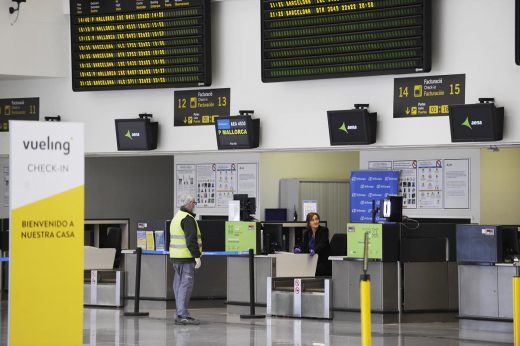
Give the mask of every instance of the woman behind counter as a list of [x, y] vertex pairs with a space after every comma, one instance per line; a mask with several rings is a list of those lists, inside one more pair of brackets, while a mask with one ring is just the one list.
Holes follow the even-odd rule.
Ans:
[[306, 220], [307, 224], [307, 229], [304, 234], [301, 249], [302, 253], [309, 253], [311, 256], [318, 255], [316, 271], [315, 276], [332, 276], [332, 263], [328, 259], [330, 253], [329, 232], [328, 228], [320, 225], [320, 217], [318, 213], [311, 212], [307, 216]]

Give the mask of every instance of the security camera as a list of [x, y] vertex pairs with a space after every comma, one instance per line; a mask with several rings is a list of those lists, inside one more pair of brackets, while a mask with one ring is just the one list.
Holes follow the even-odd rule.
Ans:
[[17, 7], [16, 8], [14, 7], [9, 7], [9, 13], [12, 14], [20, 9], [20, 5], [23, 1], [25, 4], [26, 0], [11, 0], [16, 3], [17, 3]]

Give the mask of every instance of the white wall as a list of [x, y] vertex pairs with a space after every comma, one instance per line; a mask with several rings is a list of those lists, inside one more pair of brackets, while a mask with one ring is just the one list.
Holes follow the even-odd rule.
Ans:
[[[64, 15], [63, 0], [29, 1], [21, 4], [18, 12], [10, 14], [8, 8], [12, 7], [16, 8], [16, 3], [10, 0], [0, 0], [0, 45], [1, 49], [0, 60], [0, 79], [19, 79], [39, 77], [66, 77], [69, 72], [68, 63], [69, 51], [68, 16]], [[1, 89], [8, 89], [3, 91], [8, 91], [9, 87], [2, 84]], [[31, 96], [29, 93], [23, 96]]]
[[[375, 147], [451, 145], [448, 117], [407, 119], [392, 119], [393, 76], [378, 76], [262, 84], [260, 71], [260, 0], [223, 0], [212, 2], [213, 38], [213, 87], [231, 87], [231, 111], [234, 115], [241, 109], [254, 109], [257, 116], [261, 118], [261, 149], [290, 149], [329, 148], [326, 110], [352, 108], [354, 103], [370, 103], [370, 109], [379, 113], [379, 135]], [[520, 101], [517, 82], [520, 78], [520, 67], [514, 64], [514, 1], [478, 0], [433, 0], [433, 69], [429, 75], [467, 73], [466, 99], [468, 103], [476, 102], [479, 97], [494, 97], [499, 105], [506, 107], [505, 144], [520, 144]], [[173, 89], [163, 89], [72, 93], [70, 76], [65, 78], [28, 80], [0, 81], [0, 98], [40, 96], [41, 117], [60, 114], [65, 121], [80, 121], [85, 123], [87, 153], [111, 153], [116, 151], [113, 118], [136, 117], [139, 112], [151, 112], [160, 123], [160, 138], [158, 152], [216, 151], [214, 128], [207, 126], [187, 128], [173, 126]], [[0, 155], [8, 152], [8, 134], [0, 133]], [[39, 1], [29, 1], [25, 7], [25, 13], [33, 11]], [[1, 33], [6, 24], [0, 24]], [[9, 1], [0, 0], [4, 4]]]

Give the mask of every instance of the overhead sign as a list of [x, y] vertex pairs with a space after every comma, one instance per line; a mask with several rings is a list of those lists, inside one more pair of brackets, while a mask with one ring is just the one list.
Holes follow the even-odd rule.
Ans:
[[9, 131], [8, 121], [13, 120], [39, 120], [39, 98], [15, 98], [13, 99], [0, 99], [0, 132], [5, 132]]
[[190, 90], [174, 91], [175, 104], [174, 113], [174, 126], [186, 126], [209, 125], [213, 125], [219, 116], [230, 116], [230, 88], [222, 88], [220, 89], [208, 89]]
[[405, 78], [394, 78], [394, 106], [393, 110], [394, 118], [409, 117], [438, 116], [445, 116], [449, 115], [449, 106], [455, 104], [465, 104], [465, 74], [459, 74], [455, 75], [447, 75], [429, 76]]
[[262, 78], [262, 82], [278, 82], [283, 81], [385, 74], [429, 72], [431, 68], [431, 0], [373, 0], [369, 1], [335, 0], [261, 0]]
[[10, 121], [10, 189], [11, 223], [10, 237], [8, 341], [10, 345], [83, 345], [84, 223], [84, 133], [82, 124], [72, 123]]
[[211, 21], [210, 0], [70, 0], [72, 76], [72, 87], [74, 91], [110, 90], [121, 89], [186, 87], [207, 86], [211, 85]]

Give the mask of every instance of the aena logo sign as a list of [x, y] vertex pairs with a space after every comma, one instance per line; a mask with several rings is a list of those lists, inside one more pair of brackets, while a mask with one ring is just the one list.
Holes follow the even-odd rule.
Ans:
[[348, 134], [348, 130], [357, 130], [357, 125], [346, 125], [345, 122], [343, 122], [339, 129], [340, 130]]
[[129, 130], [128, 129], [124, 136], [125, 137], [129, 139], [129, 140], [133, 140], [133, 137], [140, 137], [140, 133], [138, 132], [132, 132]]
[[482, 126], [483, 124], [484, 123], [480, 120], [475, 120], [471, 121], [469, 120], [469, 116], [467, 116], [467, 117], [463, 123], [460, 125], [463, 126], [470, 128], [468, 129], [473, 129], [472, 126]]

